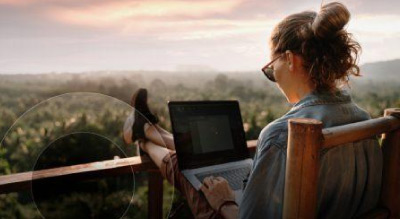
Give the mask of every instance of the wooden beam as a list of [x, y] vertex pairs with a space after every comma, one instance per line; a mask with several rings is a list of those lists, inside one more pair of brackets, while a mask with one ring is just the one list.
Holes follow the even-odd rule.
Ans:
[[[382, 143], [383, 161], [383, 165], [382, 186], [380, 204], [386, 208], [390, 210], [390, 218], [400, 218], [400, 129], [390, 132], [386, 132], [383, 136]], [[400, 109], [385, 109], [385, 116], [388, 116], [396, 114], [400, 119]]]
[[23, 190], [27, 190], [31, 188], [31, 183], [34, 181], [56, 179], [73, 179], [80, 180], [94, 178], [98, 178], [116, 175], [128, 174], [139, 171], [158, 171], [158, 168], [146, 157], [140, 157], [132, 157], [112, 160], [102, 161], [56, 168], [13, 174], [0, 176], [0, 194], [2, 193], [17, 192]]
[[160, 173], [158, 172], [151, 172], [149, 173], [148, 182], [148, 218], [151, 219], [162, 219], [163, 217], [163, 179]]
[[322, 131], [324, 140], [323, 147], [327, 148], [336, 146], [351, 142], [357, 141], [375, 136], [381, 134], [385, 132], [389, 132], [400, 128], [400, 119], [392, 116], [388, 116], [384, 117], [378, 118], [355, 123], [323, 129]]
[[[141, 171], [153, 172], [157, 172], [158, 168], [154, 164], [147, 156], [141, 157], [137, 156], [135, 157], [123, 158], [119, 159], [95, 162], [63, 167], [34, 171], [13, 174], [0, 176], [0, 194], [5, 193], [16, 192], [30, 189], [32, 181], [59, 179], [74, 179], [79, 180], [83, 179], [98, 178], [115, 175], [128, 174]], [[247, 142], [250, 151], [254, 151], [257, 144], [257, 140], [252, 140]]]
[[317, 206], [317, 189], [318, 181], [319, 159], [319, 152], [322, 142], [322, 122], [312, 119], [297, 118], [295, 119], [288, 119], [289, 127], [287, 153], [286, 168], [283, 213], [283, 219], [305, 218], [309, 219], [316, 218]]

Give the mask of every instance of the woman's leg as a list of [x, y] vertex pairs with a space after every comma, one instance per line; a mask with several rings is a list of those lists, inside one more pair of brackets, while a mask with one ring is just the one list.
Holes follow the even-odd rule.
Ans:
[[178, 164], [175, 151], [173, 151], [159, 145], [157, 145], [151, 141], [146, 140], [139, 142], [139, 146], [145, 151], [159, 168], [162, 175], [169, 183], [179, 190], [182, 195], [187, 199], [189, 206], [195, 218], [208, 218], [206, 219], [218, 218], [218, 216], [214, 210], [210, 206], [204, 195], [201, 191], [197, 191], [183, 175], [178, 168]]
[[157, 166], [157, 167], [161, 168], [163, 160], [164, 159], [166, 155], [170, 154], [171, 151], [168, 149], [162, 146], [156, 144], [152, 141], [141, 141], [140, 140], [139, 145], [143, 151], [145, 151]]
[[150, 140], [151, 141], [157, 145], [164, 146], [171, 150], [175, 150], [174, 140], [173, 139], [173, 135], [158, 125], [149, 125], [147, 122], [144, 126], [145, 133], [146, 139]]

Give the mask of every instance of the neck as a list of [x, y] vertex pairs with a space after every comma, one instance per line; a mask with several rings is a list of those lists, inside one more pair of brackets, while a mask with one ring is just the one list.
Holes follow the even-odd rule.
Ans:
[[306, 86], [299, 86], [294, 89], [292, 93], [288, 98], [290, 103], [295, 104], [298, 102], [313, 91], [314, 89], [311, 88], [311, 86], [304, 85]]

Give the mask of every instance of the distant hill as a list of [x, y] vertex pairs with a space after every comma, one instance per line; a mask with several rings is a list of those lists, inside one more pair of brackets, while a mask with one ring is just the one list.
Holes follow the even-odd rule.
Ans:
[[[270, 85], [259, 70], [254, 71], [220, 72], [206, 66], [198, 66], [192, 65], [188, 66], [182, 65], [183, 66], [178, 66], [176, 71], [144, 71], [140, 70], [110, 71], [104, 70], [76, 73], [60, 72], [36, 74], [5, 74], [0, 71], [0, 82], [7, 83], [7, 81], [29, 82], [30, 83], [37, 82], [41, 83], [80, 80], [93, 80], [105, 78], [109, 78], [115, 81], [116, 84], [119, 84], [118, 80], [126, 81], [128, 79], [139, 84], [146, 83], [150, 83], [157, 79], [162, 81], [167, 84], [184, 84], [193, 87], [203, 86], [203, 84], [215, 79], [216, 76], [222, 74], [230, 77], [229, 78], [241, 81], [252, 81], [253, 85], [259, 85], [263, 86]], [[367, 63], [360, 66], [362, 77], [358, 77], [355, 81], [389, 81], [397, 83], [400, 83], [400, 59], [395, 59], [395, 60]]]
[[363, 65], [359, 68], [361, 68], [362, 79], [371, 80], [387, 81], [388, 80], [396, 80], [400, 81], [400, 59], [394, 59], [396, 60], [385, 61], [379, 62], [367, 63]]

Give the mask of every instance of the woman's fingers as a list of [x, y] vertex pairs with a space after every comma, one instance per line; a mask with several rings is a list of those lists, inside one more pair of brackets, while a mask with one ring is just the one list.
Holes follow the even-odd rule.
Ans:
[[203, 183], [207, 188], [211, 188], [209, 187], [213, 186], [214, 182], [213, 184], [213, 177], [212, 176], [204, 178]]
[[210, 177], [206, 177], [203, 181], [203, 183], [208, 189], [211, 186], [215, 186], [220, 183], [227, 183], [225, 184], [229, 183], [222, 177], [218, 177], [208, 176]]
[[227, 181], [222, 177], [216, 177], [215, 179], [218, 181], [222, 182], [223, 181]]

